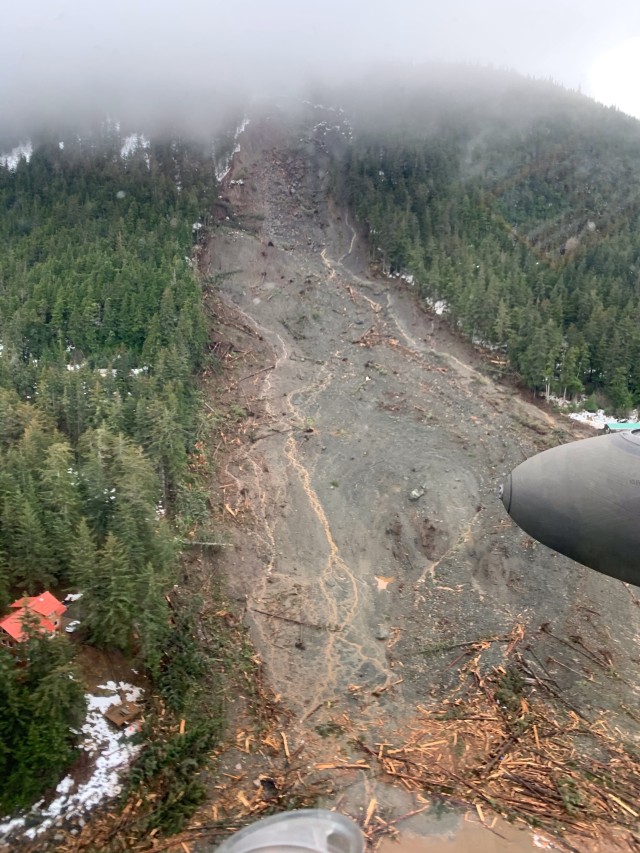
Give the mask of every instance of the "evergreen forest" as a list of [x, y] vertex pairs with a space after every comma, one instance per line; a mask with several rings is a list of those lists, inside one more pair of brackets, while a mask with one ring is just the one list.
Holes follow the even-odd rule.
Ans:
[[[181, 140], [148, 142], [122, 155], [122, 137], [107, 123], [83, 140], [76, 136], [37, 140], [31, 159], [21, 158], [14, 169], [0, 168], [0, 460], [0, 604], [3, 614], [14, 597], [50, 590], [61, 598], [69, 591], [82, 591], [80, 640], [106, 650], [120, 650], [139, 665], [174, 704], [189, 701], [184, 680], [196, 666], [190, 658], [189, 624], [171, 614], [168, 593], [175, 580], [177, 556], [185, 530], [198, 524], [198, 496], [188, 460], [196, 440], [199, 409], [195, 376], [202, 364], [207, 332], [200, 284], [190, 256], [217, 190], [212, 152]], [[66, 635], [47, 641], [34, 630], [15, 652], [0, 646], [0, 807], [4, 812], [28, 804], [59, 777], [72, 758], [76, 727], [84, 712], [83, 686]]]
[[449, 319], [469, 339], [501, 355], [528, 388], [569, 398], [594, 393], [616, 414], [623, 416], [640, 401], [640, 125], [636, 120], [558, 86], [488, 69], [468, 69], [441, 80], [437, 67], [425, 70], [426, 81], [397, 71], [341, 97], [354, 121], [355, 138], [337, 167], [336, 180], [369, 236], [372, 258], [387, 273], [408, 275], [426, 300], [444, 305]]

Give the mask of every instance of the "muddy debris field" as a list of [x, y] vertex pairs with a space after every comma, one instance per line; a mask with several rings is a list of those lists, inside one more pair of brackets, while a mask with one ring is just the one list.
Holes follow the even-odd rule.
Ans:
[[[584, 437], [584, 428], [534, 405], [511, 385], [495, 381], [487, 361], [449, 330], [443, 320], [420, 305], [411, 285], [372, 274], [368, 249], [347, 209], [327, 195], [331, 148], [339, 146], [313, 114], [293, 128], [268, 117], [254, 121], [244, 133], [201, 264], [207, 279], [216, 283], [210, 298], [230, 388], [245, 416], [242, 437], [226, 452], [212, 501], [223, 508], [233, 541], [220, 557], [231, 594], [243, 610], [279, 720], [265, 742], [238, 752], [242, 792], [247, 816], [263, 812], [264, 799], [250, 774], [263, 772], [290, 789], [299, 784], [286, 775], [294, 752], [306, 783], [321, 781], [326, 803], [359, 817], [373, 834], [406, 812], [428, 810], [428, 794], [478, 805], [481, 813], [534, 817], [550, 831], [561, 825], [593, 845], [603, 827], [632, 829], [640, 791], [633, 789], [634, 759], [622, 744], [639, 744], [640, 591], [581, 567], [533, 542], [509, 520], [496, 494], [503, 477], [523, 459], [558, 442]], [[595, 760], [603, 774], [615, 772], [611, 786], [583, 787]]]

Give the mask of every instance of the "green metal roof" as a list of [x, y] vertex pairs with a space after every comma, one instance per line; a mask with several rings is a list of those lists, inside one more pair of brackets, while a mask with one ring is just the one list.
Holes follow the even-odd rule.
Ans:
[[605, 425], [605, 430], [610, 432], [615, 431], [631, 430], [640, 429], [640, 422], [610, 422]]

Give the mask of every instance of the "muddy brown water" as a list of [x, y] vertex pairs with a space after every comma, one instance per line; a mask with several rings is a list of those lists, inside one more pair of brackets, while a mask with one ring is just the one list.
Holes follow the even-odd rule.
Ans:
[[396, 839], [384, 838], [379, 848], [379, 853], [522, 853], [544, 849], [552, 849], [552, 840], [543, 834], [519, 829], [503, 821], [498, 821], [490, 828], [479, 823], [471, 817], [458, 817], [447, 827], [441, 827], [439, 832], [426, 836], [407, 832], [403, 833]]
[[[441, 319], [421, 309], [410, 285], [369, 275], [369, 253], [346, 212], [324, 201], [329, 163], [326, 140], [320, 145], [310, 119], [292, 138], [273, 122], [255, 122], [245, 136], [234, 169], [243, 169], [244, 184], [227, 187], [227, 197], [244, 228], [225, 222], [214, 232], [205, 257], [208, 274], [219, 277], [221, 296], [236, 314], [236, 327], [223, 330], [246, 360], [246, 380], [238, 382], [239, 403], [260, 414], [252, 441], [226, 460], [224, 497], [231, 508], [251, 505], [251, 525], [239, 533], [224, 565], [232, 593], [246, 601], [247, 620], [273, 689], [292, 713], [291, 737], [303, 740], [308, 730], [347, 714], [363, 725], [408, 720], [417, 705], [434, 701], [455, 682], [454, 645], [507, 633], [519, 624], [572, 705], [591, 715], [603, 709], [631, 737], [637, 733], [625, 709], [638, 707], [640, 612], [635, 591], [533, 544], [507, 517], [495, 493], [505, 474], [525, 458], [555, 442], [584, 435], [570, 421], [540, 410], [511, 388], [494, 383], [474, 351], [449, 332]], [[501, 850], [499, 837], [484, 831], [483, 841], [469, 838], [476, 850]], [[490, 643], [482, 662], [487, 668], [502, 664], [504, 649]], [[447, 840], [429, 840], [429, 850], [467, 849]], [[463, 822], [453, 834], [460, 842], [476, 830]], [[520, 833], [508, 849], [530, 849]], [[252, 341], [259, 342], [266, 359], [251, 356]], [[579, 636], [580, 650], [567, 638]]]

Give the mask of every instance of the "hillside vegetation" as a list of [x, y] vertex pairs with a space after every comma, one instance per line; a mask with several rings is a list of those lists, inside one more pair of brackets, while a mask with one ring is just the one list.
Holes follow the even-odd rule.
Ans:
[[528, 387], [569, 395], [602, 390], [616, 413], [624, 414], [640, 397], [640, 122], [552, 84], [483, 69], [468, 69], [444, 78], [436, 67], [409, 75], [394, 71], [381, 80], [369, 81], [363, 91], [340, 96], [354, 122], [355, 138], [340, 166], [347, 200], [368, 232], [374, 257], [386, 271], [412, 274], [425, 299], [445, 300], [450, 318], [469, 338], [503, 351]]
[[[173, 708], [189, 701], [188, 678], [197, 670], [187, 616], [171, 609], [168, 594], [175, 582], [176, 558], [183, 536], [207, 518], [206, 501], [190, 471], [189, 457], [197, 438], [199, 403], [193, 374], [202, 366], [207, 332], [199, 282], [189, 260], [199, 221], [214, 202], [216, 185], [213, 161], [199, 148], [180, 141], [143, 143], [126, 152], [115, 128], [107, 126], [82, 141], [76, 137], [35, 142], [32, 158], [0, 171], [0, 519], [0, 608], [24, 593], [82, 591], [81, 642], [123, 652], [146, 670]], [[73, 756], [74, 726], [82, 716], [83, 692], [66, 636], [49, 643], [35, 636], [15, 654], [0, 648], [1, 772], [0, 809], [26, 804], [59, 777]]]

